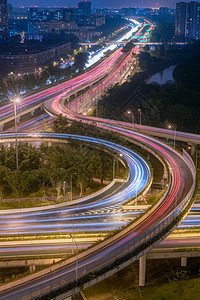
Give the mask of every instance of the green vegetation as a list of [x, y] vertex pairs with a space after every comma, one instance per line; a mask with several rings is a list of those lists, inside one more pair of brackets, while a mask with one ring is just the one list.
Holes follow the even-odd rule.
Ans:
[[10, 282], [24, 277], [30, 275], [29, 267], [18, 267], [20, 268], [14, 267], [16, 268], [1, 268], [0, 273], [0, 284], [3, 283], [5, 284]]
[[5, 101], [17, 95], [21, 95], [25, 93], [31, 93], [35, 90], [39, 90], [44, 89], [48, 86], [46, 85], [54, 84], [59, 81], [69, 78], [74, 74], [75, 70], [73, 67], [69, 66], [63, 69], [60, 68], [56, 65], [50, 64], [49, 66], [45, 66], [43, 70], [36, 72], [38, 73], [27, 74], [23, 76], [19, 77], [12, 75], [4, 80], [0, 80], [0, 101], [3, 103], [0, 105], [6, 105]]
[[[196, 300], [200, 298], [198, 268], [199, 259], [191, 259], [187, 269], [181, 269], [180, 264], [180, 259], [165, 259], [161, 260], [147, 260], [146, 286], [142, 288], [138, 286], [138, 262], [134, 263], [110, 277], [95, 285], [85, 290], [84, 293], [88, 300], [109, 300], [113, 299], [128, 300], [141, 300], [139, 299], [148, 300], [169, 300], [167, 299], [176, 300], [185, 300], [192, 299]], [[196, 278], [191, 278], [195, 276]]]
[[128, 42], [123, 48], [122, 51], [123, 53], [127, 53], [135, 47], [135, 46], [132, 42]]
[[102, 150], [104, 149], [95, 149], [80, 142], [72, 141], [74, 142], [69, 141], [68, 145], [62, 146], [55, 145], [47, 148], [43, 143], [38, 149], [30, 145], [19, 144], [19, 171], [15, 170], [15, 148], [13, 147], [7, 148], [2, 146], [0, 153], [0, 186], [1, 198], [7, 197], [14, 197], [18, 198], [29, 195], [41, 191], [41, 196], [58, 196], [63, 195], [63, 182], [66, 182], [65, 188], [67, 193], [70, 189], [70, 184], [72, 173], [73, 175], [73, 185], [79, 195], [88, 194], [92, 192], [95, 186], [93, 183], [94, 178], [100, 178], [100, 184], [102, 184], [105, 179], [110, 180], [112, 175], [112, 158], [110, 154]]
[[163, 20], [159, 20], [156, 24], [156, 26], [152, 32], [151, 31], [151, 36], [150, 41], [153, 42], [169, 42], [173, 40], [175, 33], [175, 28], [174, 23], [168, 23]]
[[76, 54], [74, 58], [74, 64], [73, 66], [76, 70], [77, 68], [79, 72], [82, 72], [85, 66], [85, 65], [87, 62], [89, 56], [88, 52], [80, 52]]
[[[71, 233], [71, 231], [67, 232], [67, 230], [65, 233], [61, 232], [49, 233], [27, 234], [15, 234], [7, 236], [8, 235], [1, 235], [0, 240], [0, 242], [19, 241], [41, 240], [60, 239], [69, 239], [69, 233]], [[76, 239], [87, 239], [87, 238], [96, 240], [97, 239], [102, 239], [108, 236], [110, 236], [111, 233], [109, 229], [108, 231], [101, 232], [97, 231], [96, 232], [94, 231], [91, 233], [87, 231], [81, 231], [73, 232], [73, 237]]]
[[[184, 91], [187, 90], [191, 92], [190, 100], [194, 101], [192, 97], [195, 97], [196, 105], [200, 103], [198, 101], [200, 93], [200, 80], [199, 82], [200, 74], [200, 42], [196, 42], [192, 50], [191, 57], [190, 57], [180, 64], [174, 71], [174, 76], [178, 86], [184, 89]], [[193, 106], [193, 103], [191, 103], [191, 106]]]
[[[76, 282], [72, 282], [62, 288], [61, 288], [41, 297], [42, 300], [50, 299], [57, 296], [78, 286], [79, 287], [83, 286], [83, 284], [96, 278], [116, 268], [125, 262], [135, 257], [144, 250], [148, 248], [152, 245], [161, 240], [161, 238], [166, 237], [167, 234], [176, 227], [179, 222], [183, 219], [192, 205], [194, 201], [195, 193], [185, 208], [170, 224], [165, 227], [156, 235], [148, 241], [143, 243], [143, 244], [138, 247], [128, 254], [122, 257], [117, 259], [112, 263], [100, 269], [100, 270], [88, 273], [82, 277]], [[180, 276], [177, 278], [179, 279], [182, 277]]]
[[[145, 80], [153, 73], [161, 70], [174, 62], [172, 58], [173, 51], [164, 51], [164, 57], [158, 57], [158, 51], [155, 52], [156, 56], [146, 52], [142, 52], [139, 56], [139, 66], [145, 71], [136, 73], [130, 81], [125, 83], [121, 86], [117, 85], [108, 91], [106, 96], [102, 100], [98, 102], [98, 113], [100, 117], [125, 121], [130, 122], [130, 116], [126, 112], [131, 109], [134, 115], [136, 123], [139, 123], [139, 108], [142, 112], [142, 123], [151, 126], [166, 127], [170, 124], [174, 124], [178, 130], [200, 133], [200, 122], [199, 118], [200, 112], [200, 104], [199, 100], [200, 96], [199, 81], [199, 69], [200, 61], [199, 57], [200, 51], [200, 43], [196, 44], [179, 50], [175, 47], [173, 56], [177, 57], [177, 53], [180, 53], [181, 61], [185, 52], [186, 57], [190, 57], [188, 51], [190, 50], [193, 56], [196, 52], [198, 57], [194, 62], [193, 57], [188, 61], [182, 63], [174, 72], [177, 83], [173, 84], [169, 83], [161, 86], [157, 84], [146, 84]], [[193, 62], [189, 68], [191, 60]]]

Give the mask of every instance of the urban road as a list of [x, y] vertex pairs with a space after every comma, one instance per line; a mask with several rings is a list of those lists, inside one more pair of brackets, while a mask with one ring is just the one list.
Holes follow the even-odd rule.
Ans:
[[[35, 279], [28, 277], [23, 284], [18, 282], [13, 283], [12, 288], [7, 286], [1, 289], [1, 299], [16, 299], [22, 295], [29, 297], [33, 297], [30, 295], [41, 293], [42, 287], [46, 287], [44, 294], [48, 292], [52, 289], [52, 284], [58, 282], [60, 287], [60, 279], [66, 278], [68, 282], [75, 280], [76, 276], [82, 277], [85, 272], [94, 271], [114, 262], [117, 258], [121, 257], [130, 252], [143, 242], [158, 234], [155, 228], [159, 228], [165, 225], [165, 217], [175, 212], [175, 217], [179, 212], [178, 210], [183, 200], [186, 206], [189, 200], [185, 201], [188, 194], [190, 197], [194, 187], [195, 174], [191, 170], [191, 163], [174, 149], [161, 142], [143, 134], [136, 133], [127, 129], [121, 129], [116, 122], [112, 121], [112, 126], [108, 126], [106, 121], [101, 120], [100, 125], [97, 119], [97, 125], [102, 128], [106, 128], [113, 131], [118, 132], [125, 137], [135, 142], [144, 144], [160, 153], [165, 160], [170, 170], [170, 185], [165, 196], [159, 206], [154, 208], [146, 217], [136, 224], [129, 227], [108, 240], [104, 241], [92, 249], [85, 251], [79, 255], [78, 266], [76, 258], [72, 258], [63, 265], [56, 268], [52, 272], [45, 274], [39, 271]], [[53, 110], [60, 108], [60, 98], [55, 100], [56, 102], [52, 101], [53, 105]], [[63, 107], [61, 114], [69, 117], [69, 111]], [[44, 93], [50, 94], [55, 91], [50, 89]], [[80, 118], [80, 116], [74, 115], [75, 119]], [[169, 223], [171, 219], [167, 219]]]

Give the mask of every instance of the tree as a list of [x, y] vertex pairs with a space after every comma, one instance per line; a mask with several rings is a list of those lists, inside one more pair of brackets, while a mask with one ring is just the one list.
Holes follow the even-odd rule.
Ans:
[[134, 42], [129, 41], [131, 42], [129, 42], [123, 47], [122, 51], [123, 53], [127, 53], [132, 50], [135, 46], [133, 43]]
[[181, 300], [184, 293], [185, 287], [185, 281], [189, 279], [189, 275], [187, 270], [181, 270], [180, 272], [176, 272], [176, 277], [175, 275], [174, 281], [176, 284], [177, 289], [178, 293], [178, 299]]
[[69, 128], [69, 123], [67, 119], [60, 114], [54, 122], [53, 125], [53, 131], [57, 133], [67, 133], [67, 132]]
[[149, 53], [145, 52], [141, 52], [139, 56], [139, 64], [140, 68], [142, 68], [145, 72], [148, 68], [149, 64], [151, 64], [152, 61], [151, 56]]
[[144, 52], [149, 52], [150, 51], [150, 47], [147, 45], [146, 45], [142, 48]]
[[86, 63], [87, 63], [89, 55], [87, 52], [80, 52], [76, 54], [74, 58], [74, 66], [80, 73], [84, 68]]

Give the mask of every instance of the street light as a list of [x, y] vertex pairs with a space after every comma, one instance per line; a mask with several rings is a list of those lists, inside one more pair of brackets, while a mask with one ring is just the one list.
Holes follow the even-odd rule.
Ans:
[[76, 282], [78, 282], [78, 247], [77, 243], [72, 234], [69, 234], [69, 235], [72, 239], [72, 241], [74, 241], [76, 248]]
[[140, 114], [140, 126], [141, 124], [141, 109], [138, 109], [138, 111]]
[[131, 114], [131, 121], [133, 125], [133, 129], [134, 127], [134, 115], [132, 111], [130, 110], [127, 111], [127, 112], [130, 116]]
[[65, 198], [66, 192], [66, 181], [63, 181], [63, 194]]
[[71, 202], [73, 197], [72, 196], [73, 195], [72, 192], [73, 194], [72, 183], [72, 176], [78, 173], [72, 173], [71, 176], [70, 187], [71, 193]]
[[18, 171], [18, 145], [17, 130], [17, 108], [16, 110], [17, 103], [21, 102], [20, 101], [20, 98], [18, 97], [15, 98], [10, 101], [13, 102], [14, 106], [14, 110], [15, 122], [15, 131], [16, 147], [16, 168]]
[[139, 183], [137, 179], [136, 181], [136, 194], [135, 199], [135, 203], [136, 207], [137, 205], [138, 200], [137, 202], [138, 199], [138, 185]]
[[98, 97], [95, 101], [96, 105], [96, 117], [98, 117]]
[[169, 129], [173, 129], [174, 131], [174, 148], [175, 148], [176, 134], [176, 129], [173, 125], [169, 125], [168, 127]]

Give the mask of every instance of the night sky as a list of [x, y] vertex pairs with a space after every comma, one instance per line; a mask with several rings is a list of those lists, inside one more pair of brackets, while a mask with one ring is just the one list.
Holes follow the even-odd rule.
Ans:
[[[156, 7], [165, 6], [173, 8], [175, 8], [176, 1], [177, 2], [181, 2], [177, 0], [123, 0], [92, 0], [92, 6], [95, 7], [109, 7], [118, 8], [127, 6], [136, 7]], [[8, 4], [9, 3], [16, 7], [23, 6], [35, 6], [33, 5], [42, 6], [77, 6], [77, 1], [75, 0], [8, 0]]]

